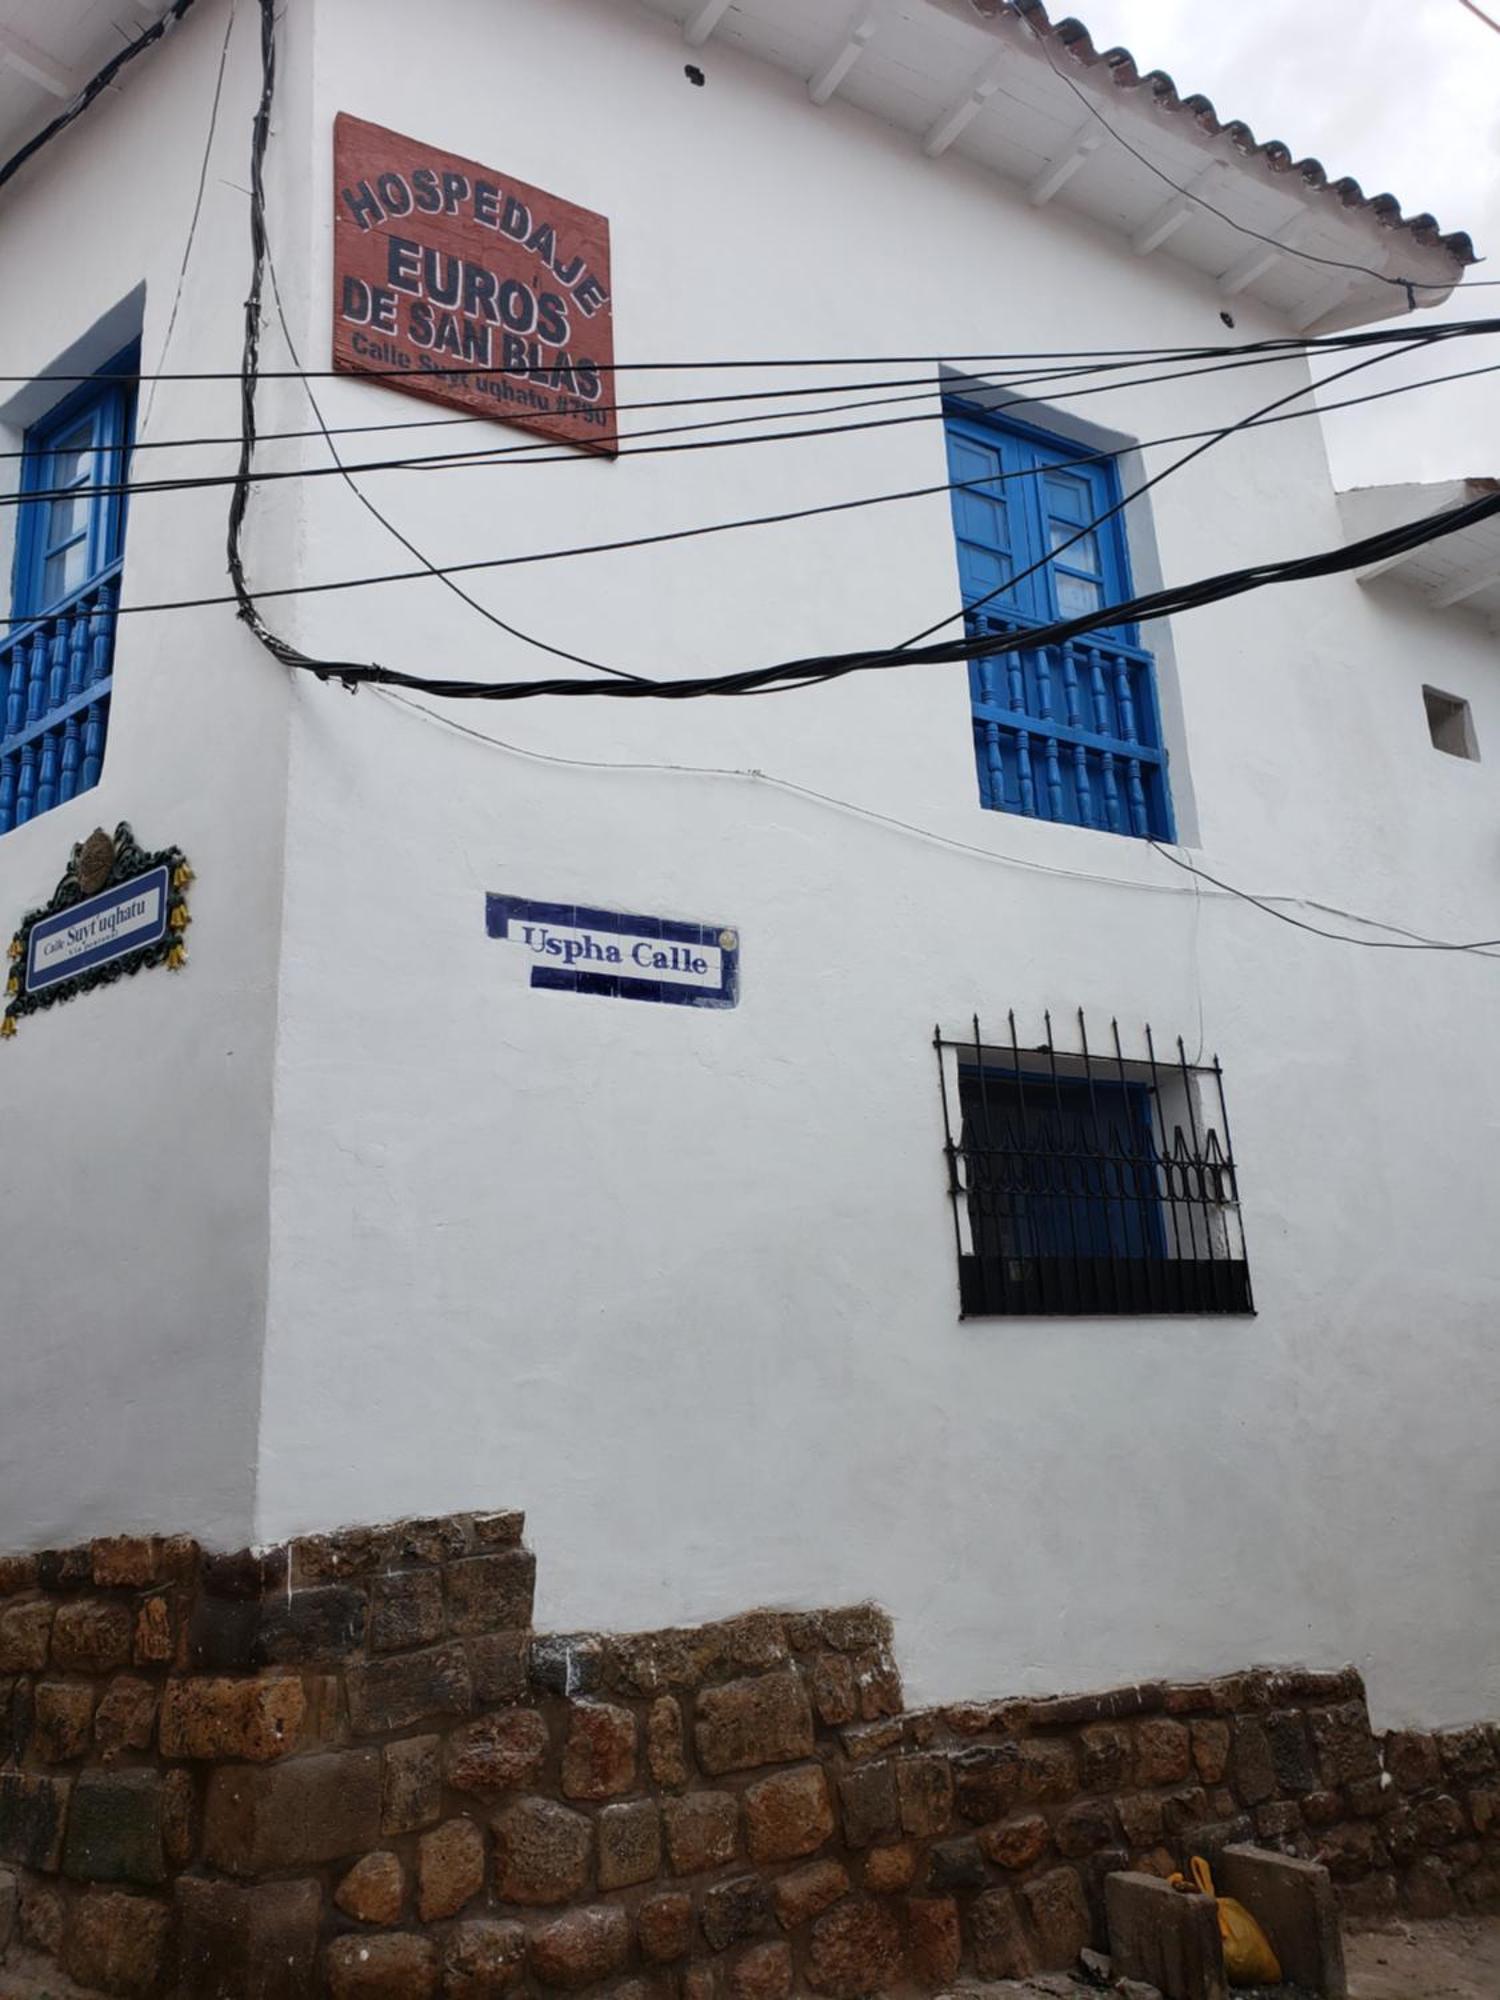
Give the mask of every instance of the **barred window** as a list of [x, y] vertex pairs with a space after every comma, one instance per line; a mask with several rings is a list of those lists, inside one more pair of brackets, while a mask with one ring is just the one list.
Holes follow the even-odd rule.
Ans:
[[1105, 1037], [1091, 1041], [1083, 1010], [1078, 1011], [1076, 1047], [1059, 1046], [1047, 1013], [1041, 1042], [1023, 1042], [1012, 1011], [999, 1035], [987, 1034], [976, 1017], [970, 1038], [936, 1033], [962, 1316], [1242, 1314], [1254, 1311], [1220, 1061], [1190, 1062], [1180, 1037], [1171, 1056], [1160, 1056], [1149, 1024], [1135, 1053], [1127, 1054], [1114, 1019]]

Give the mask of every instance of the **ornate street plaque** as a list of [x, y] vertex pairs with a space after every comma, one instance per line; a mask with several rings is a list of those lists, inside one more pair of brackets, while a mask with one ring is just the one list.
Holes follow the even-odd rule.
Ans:
[[186, 964], [187, 891], [194, 874], [181, 850], [175, 847], [149, 853], [140, 848], [128, 823], [122, 821], [111, 836], [101, 828], [73, 848], [68, 866], [45, 906], [27, 912], [10, 942], [6, 1008], [0, 1020], [0, 1039], [14, 1037], [21, 1017], [152, 966], [164, 964], [174, 971]]

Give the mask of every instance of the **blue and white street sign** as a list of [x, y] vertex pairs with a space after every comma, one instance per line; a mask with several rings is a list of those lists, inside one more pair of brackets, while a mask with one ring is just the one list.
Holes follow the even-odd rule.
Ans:
[[27, 992], [35, 993], [161, 940], [168, 928], [168, 868], [160, 866], [35, 923], [28, 934], [25, 980]]
[[729, 1008], [737, 1004], [739, 940], [733, 929], [491, 893], [486, 900], [487, 933], [528, 958], [531, 987], [698, 1007]]

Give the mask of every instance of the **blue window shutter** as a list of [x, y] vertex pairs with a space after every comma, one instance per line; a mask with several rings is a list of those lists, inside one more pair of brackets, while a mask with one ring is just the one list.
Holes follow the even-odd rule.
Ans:
[[112, 489], [126, 480], [134, 417], [134, 380], [139, 352], [133, 348], [112, 360], [98, 378], [84, 384], [25, 433], [10, 625], [0, 639], [0, 834], [98, 784], [108, 719], [126, 512], [125, 497]]
[[971, 1219], [978, 1255], [1007, 1258], [1164, 1258], [1167, 1253], [1161, 1210], [1162, 1182], [1148, 1093], [1141, 1085], [987, 1071], [982, 1083], [973, 1070], [959, 1075], [965, 1153], [970, 1162]]
[[1138, 837], [1171, 838], [1174, 830], [1153, 660], [1129, 624], [1107, 627], [1061, 646], [1027, 646], [1028, 631], [1128, 599], [1133, 592], [1122, 519], [1099, 519], [1120, 497], [1114, 462], [1093, 460], [1078, 447], [967, 405], [948, 405], [946, 429], [960, 585], [970, 631], [986, 637], [1014, 637], [1014, 646], [970, 663], [973, 730], [981, 802], [987, 808]]

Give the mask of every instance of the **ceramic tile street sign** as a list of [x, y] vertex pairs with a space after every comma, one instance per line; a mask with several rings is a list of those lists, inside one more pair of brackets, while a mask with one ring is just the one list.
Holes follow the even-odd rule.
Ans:
[[729, 1008], [738, 1004], [739, 934], [730, 928], [491, 893], [486, 900], [486, 931], [527, 963], [531, 987], [696, 1007]]

